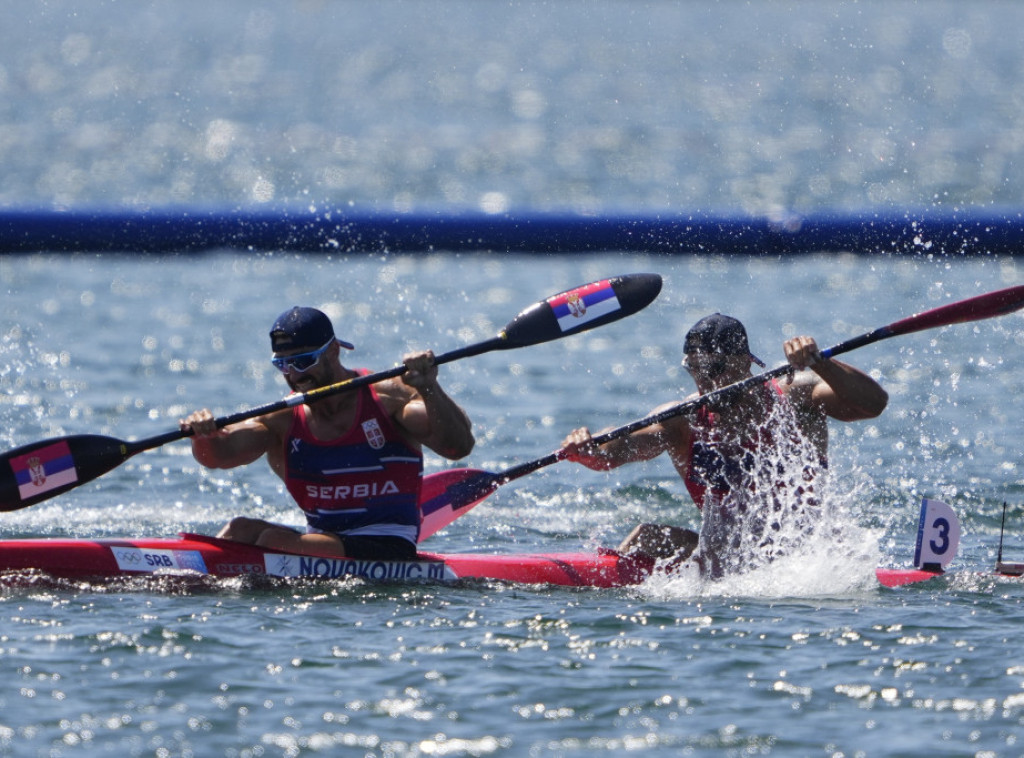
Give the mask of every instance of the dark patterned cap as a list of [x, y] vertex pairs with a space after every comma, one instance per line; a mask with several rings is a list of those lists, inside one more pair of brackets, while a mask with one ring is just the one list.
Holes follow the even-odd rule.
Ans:
[[[275, 353], [304, 347], [319, 348], [335, 337], [334, 330], [330, 320], [323, 312], [313, 308], [296, 306], [278, 316], [270, 332], [272, 349]], [[337, 339], [338, 343], [345, 348], [354, 349], [353, 344]]]
[[698, 352], [740, 356], [748, 356], [755, 363], [764, 368], [765, 364], [750, 352], [746, 330], [739, 320], [719, 313], [715, 313], [699, 320], [687, 333], [684, 346], [684, 353]]

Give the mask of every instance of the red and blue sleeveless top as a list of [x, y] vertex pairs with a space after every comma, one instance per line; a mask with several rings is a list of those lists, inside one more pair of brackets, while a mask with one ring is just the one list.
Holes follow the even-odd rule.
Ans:
[[[312, 530], [345, 535], [402, 537], [415, 544], [418, 537], [421, 518], [418, 502], [423, 470], [423, 454], [405, 439], [381, 404], [374, 387], [370, 385], [358, 389], [358, 404], [355, 421], [347, 432], [335, 439], [325, 441], [315, 438], [309, 428], [304, 404], [293, 408], [293, 420], [285, 445], [285, 485], [306, 516], [308, 525]], [[363, 376], [369, 371], [361, 368], [358, 373]]]
[[[779, 440], [768, 425], [758, 424], [752, 425], [749, 434], [742, 439], [722, 440], [716, 432], [715, 414], [703, 407], [698, 410], [692, 427], [693, 432], [684, 482], [688, 491], [698, 508], [702, 508], [708, 496], [720, 501], [738, 488], [753, 486], [752, 477], [767, 448], [774, 448]], [[785, 401], [784, 392], [777, 382], [773, 380], [763, 388], [770, 405]], [[822, 468], [827, 468], [827, 461], [823, 458], [816, 463]]]

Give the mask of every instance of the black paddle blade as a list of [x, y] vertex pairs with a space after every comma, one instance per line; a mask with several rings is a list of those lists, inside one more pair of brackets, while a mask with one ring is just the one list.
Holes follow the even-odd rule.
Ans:
[[656, 274], [628, 274], [590, 283], [553, 296], [532, 306], [521, 313], [506, 326], [502, 334], [505, 349], [529, 346], [579, 333], [613, 322], [642, 310], [658, 296], [662, 287], [662, 277]]
[[0, 457], [0, 511], [13, 511], [53, 497], [98, 477], [117, 466], [137, 452], [130, 444], [117, 439], [96, 435], [74, 435], [32, 443], [10, 451]]

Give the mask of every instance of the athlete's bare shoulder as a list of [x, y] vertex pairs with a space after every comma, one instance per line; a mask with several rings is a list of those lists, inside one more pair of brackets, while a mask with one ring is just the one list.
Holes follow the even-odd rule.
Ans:
[[381, 403], [391, 416], [401, 411], [407, 405], [418, 398], [416, 391], [396, 378], [392, 378], [380, 382], [375, 385], [377, 395]]

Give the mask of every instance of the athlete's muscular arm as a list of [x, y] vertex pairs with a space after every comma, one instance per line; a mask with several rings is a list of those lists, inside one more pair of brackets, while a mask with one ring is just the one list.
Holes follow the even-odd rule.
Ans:
[[250, 463], [258, 459], [269, 449], [273, 436], [263, 419], [252, 419], [225, 427], [217, 430], [212, 412], [206, 409], [195, 412], [179, 422], [180, 427], [183, 431], [192, 430], [191, 444], [194, 458], [203, 466], [223, 469], [232, 468]]
[[[590, 431], [585, 427], [577, 429], [570, 433], [562, 443], [562, 453], [565, 459], [577, 462], [593, 470], [610, 470], [629, 463], [653, 459], [665, 451], [677, 455], [686, 448], [691, 432], [686, 418], [671, 417], [664, 422], [641, 428], [624, 437], [612, 440], [599, 446], [594, 443]], [[652, 415], [677, 404], [668, 402], [652, 411]]]
[[431, 351], [407, 355], [403, 360], [407, 368], [400, 380], [379, 388], [379, 395], [398, 425], [416, 441], [450, 460], [461, 459], [471, 452], [475, 444], [471, 422], [467, 414], [441, 387], [437, 381], [438, 370]]
[[843, 421], [856, 421], [877, 417], [885, 409], [888, 399], [886, 391], [873, 379], [861, 370], [835, 359], [822, 360], [814, 339], [806, 336], [789, 339], [783, 344], [788, 361], [797, 369], [809, 368], [814, 375], [805, 375], [794, 383], [804, 386], [798, 390], [807, 400], [808, 404], [820, 408], [830, 417]]

